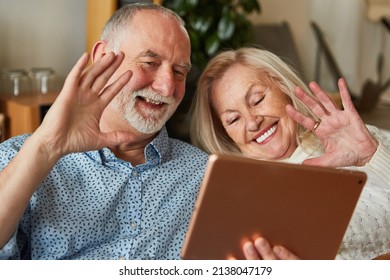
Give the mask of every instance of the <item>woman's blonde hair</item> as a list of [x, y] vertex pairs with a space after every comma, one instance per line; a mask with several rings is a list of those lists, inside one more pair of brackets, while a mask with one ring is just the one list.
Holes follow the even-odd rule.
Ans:
[[[316, 98], [306, 86], [305, 84], [291, 68], [277, 56], [269, 51], [253, 47], [247, 47], [234, 50], [230, 50], [219, 53], [209, 61], [198, 81], [197, 89], [191, 109], [191, 114], [190, 137], [192, 144], [202, 149], [208, 153], [217, 153], [237, 155], [241, 155], [241, 152], [226, 132], [213, 107], [211, 96], [215, 82], [220, 79], [229, 68], [236, 64], [246, 66], [259, 72], [259, 77], [265, 77], [270, 81], [284, 93], [290, 97], [293, 106], [300, 112], [317, 120], [318, 118], [295, 96], [294, 91], [295, 87], [299, 86], [307, 93]], [[297, 123], [297, 143], [302, 144], [304, 139], [305, 146], [318, 145], [315, 135]]]

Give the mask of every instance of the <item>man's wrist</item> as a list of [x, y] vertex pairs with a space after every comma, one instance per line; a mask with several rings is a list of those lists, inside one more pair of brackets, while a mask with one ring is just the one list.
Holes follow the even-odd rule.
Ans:
[[54, 166], [57, 161], [64, 155], [62, 151], [62, 147], [59, 147], [58, 142], [51, 137], [49, 137], [43, 133], [37, 130], [36, 132], [29, 137], [26, 144], [30, 146], [31, 149], [37, 149], [37, 154], [41, 159], [49, 164], [49, 165]]

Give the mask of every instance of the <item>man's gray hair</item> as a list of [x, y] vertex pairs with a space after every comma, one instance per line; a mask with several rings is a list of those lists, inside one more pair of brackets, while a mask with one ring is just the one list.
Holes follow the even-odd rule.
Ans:
[[128, 27], [136, 13], [140, 11], [147, 10], [154, 10], [160, 12], [164, 16], [168, 18], [173, 18], [177, 20], [178, 24], [184, 27], [185, 24], [181, 17], [171, 10], [160, 5], [155, 4], [151, 3], [136, 3], [126, 5], [117, 10], [111, 17], [106, 24], [104, 28], [101, 36], [101, 40], [105, 41], [107, 45], [110, 50], [117, 53], [119, 50], [122, 42], [127, 38], [129, 31]]

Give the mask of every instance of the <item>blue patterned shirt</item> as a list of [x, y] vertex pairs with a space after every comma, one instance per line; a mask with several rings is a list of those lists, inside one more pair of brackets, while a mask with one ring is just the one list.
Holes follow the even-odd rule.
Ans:
[[[80, 153], [69, 154], [61, 159], [34, 193], [14, 235], [0, 251], [0, 259], [180, 259], [180, 252], [207, 161], [207, 155], [198, 149], [186, 143], [169, 138], [165, 128], [159, 134], [144, 150], [146, 163], [134, 166], [117, 158], [109, 149]], [[4, 168], [15, 155], [28, 136], [24, 135], [10, 139], [0, 145], [0, 169]]]

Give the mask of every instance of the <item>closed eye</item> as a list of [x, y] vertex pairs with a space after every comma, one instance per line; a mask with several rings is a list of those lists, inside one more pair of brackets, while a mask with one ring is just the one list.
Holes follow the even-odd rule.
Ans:
[[158, 63], [157, 63], [153, 61], [146, 61], [141, 63], [145, 64], [146, 66], [155, 67], [153, 66], [158, 66]]
[[261, 103], [264, 98], [265, 97], [262, 97], [260, 98], [256, 100], [255, 100], [254, 104], [255, 106]]
[[187, 73], [181, 72], [183, 71], [175, 70], [174, 69], [174, 73], [176, 77], [180, 80], [184, 80], [186, 77]]
[[235, 118], [230, 118], [225, 121], [224, 126], [228, 126], [232, 125], [238, 121], [239, 119], [239, 117], [233, 117]]

